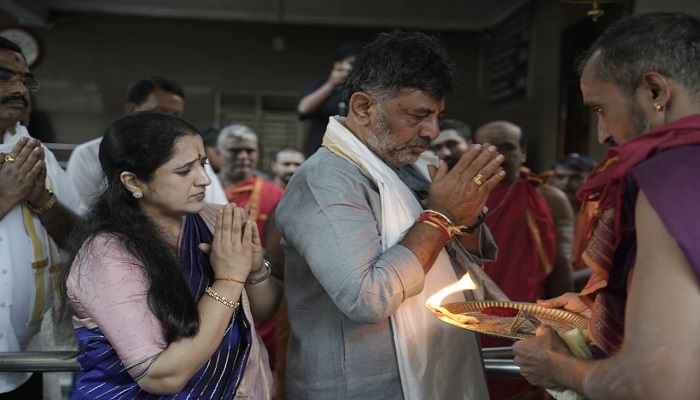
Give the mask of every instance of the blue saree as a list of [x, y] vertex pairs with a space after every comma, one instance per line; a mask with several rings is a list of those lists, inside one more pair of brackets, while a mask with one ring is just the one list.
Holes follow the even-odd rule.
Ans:
[[[82, 350], [77, 358], [81, 365], [81, 371], [76, 380], [76, 387], [72, 399], [229, 399], [235, 396], [246, 367], [254, 339], [250, 324], [241, 307], [237, 307], [220, 345], [210, 359], [192, 378], [181, 392], [175, 395], [159, 396], [145, 392], [131, 376], [114, 349], [99, 328], [76, 327], [75, 331], [80, 342]], [[199, 243], [212, 243], [212, 233], [198, 214], [187, 215], [180, 250], [180, 259], [196, 302], [205, 294], [206, 289], [213, 281], [213, 273], [208, 256], [198, 249]], [[153, 362], [153, 357], [144, 362]], [[141, 374], [148, 372], [147, 367]]]

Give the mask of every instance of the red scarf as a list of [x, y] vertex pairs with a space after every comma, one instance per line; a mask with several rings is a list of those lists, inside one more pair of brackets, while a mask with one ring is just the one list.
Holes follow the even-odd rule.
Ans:
[[582, 299], [592, 307], [593, 315], [589, 328], [592, 339], [605, 353], [610, 354], [619, 351], [623, 335], [624, 321], [605, 321], [612, 316], [606, 312], [604, 307], [595, 307], [604, 300], [605, 293], [598, 292], [607, 286], [611, 269], [615, 267], [612, 263], [617, 249], [622, 239], [622, 230], [624, 225], [622, 209], [626, 185], [626, 178], [635, 166], [656, 154], [675, 147], [700, 144], [700, 114], [686, 117], [638, 136], [618, 146], [608, 149], [606, 156], [590, 174], [587, 180], [577, 193], [577, 197], [583, 202], [582, 214], [590, 203], [597, 202], [597, 206], [585, 221], [586, 231], [586, 245], [581, 258], [585, 264], [592, 269], [592, 276], [581, 293]]

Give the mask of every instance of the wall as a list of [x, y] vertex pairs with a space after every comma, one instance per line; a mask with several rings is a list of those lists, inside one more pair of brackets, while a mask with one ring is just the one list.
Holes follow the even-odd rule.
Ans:
[[[187, 95], [185, 118], [197, 124], [213, 121], [216, 93], [221, 90], [281, 91], [296, 94], [308, 80], [324, 78], [329, 74], [336, 46], [349, 38], [369, 42], [379, 30], [290, 26], [225, 22], [213, 22], [92, 15], [78, 17], [60, 22], [50, 30], [33, 29], [41, 38], [46, 49], [44, 59], [33, 71], [43, 83], [37, 99], [40, 108], [50, 113], [57, 131], [58, 142], [78, 143], [100, 135], [107, 123], [121, 114], [127, 89], [134, 80], [154, 74], [170, 77], [183, 85]], [[472, 33], [441, 33], [442, 37], [465, 75], [469, 75], [474, 51], [470, 46]], [[273, 37], [284, 38], [284, 51], [273, 51]], [[461, 93], [454, 98], [464, 101], [465, 95]]]
[[[167, 76], [180, 82], [188, 94], [185, 118], [197, 125], [214, 120], [216, 95], [221, 90], [261, 90], [297, 93], [307, 80], [327, 77], [336, 45], [347, 39], [371, 40], [378, 31], [390, 29], [358, 29], [231, 22], [141, 18], [128, 16], [84, 15], [65, 15], [50, 29], [33, 29], [41, 38], [46, 49], [43, 61], [34, 71], [44, 85], [37, 98], [39, 107], [51, 115], [59, 142], [80, 143], [100, 135], [108, 123], [121, 114], [127, 88], [134, 80], [153, 74]], [[457, 92], [448, 102], [447, 115], [467, 121], [474, 127], [494, 119], [508, 119], [522, 126], [529, 136], [530, 142], [528, 165], [536, 170], [546, 169], [556, 157], [559, 104], [559, 67], [561, 31], [570, 24], [585, 17], [586, 7], [545, 0], [535, 0], [533, 67], [531, 95], [528, 99], [497, 107], [490, 107], [479, 92], [482, 42], [478, 40], [480, 35], [466, 32], [445, 32], [439, 33], [460, 70], [461, 82]], [[274, 36], [284, 38], [284, 51], [274, 51], [272, 45]]]
[[[526, 99], [491, 108], [485, 98], [471, 97], [467, 104], [467, 108], [460, 110], [459, 116], [470, 122], [473, 128], [490, 121], [500, 119], [508, 120], [521, 126], [528, 137], [528, 155], [527, 166], [536, 171], [548, 169], [556, 158], [559, 117], [559, 101], [561, 39], [563, 28], [585, 17], [586, 7], [565, 4], [549, 0], [535, 1], [534, 28], [531, 75], [531, 95]], [[472, 80], [471, 84], [475, 91], [480, 82]]]
[[666, 0], [662, 1], [654, 0], [635, 0], [635, 12], [683, 12], [700, 19], [700, 3], [696, 0]]

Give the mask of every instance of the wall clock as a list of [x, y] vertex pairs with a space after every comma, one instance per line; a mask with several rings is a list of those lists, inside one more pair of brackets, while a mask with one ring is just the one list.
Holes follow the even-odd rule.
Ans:
[[20, 27], [7, 27], [5, 28], [0, 28], [0, 35], [16, 43], [22, 50], [22, 52], [26, 59], [29, 69], [35, 68], [40, 61], [43, 55], [43, 49], [41, 43], [36, 35], [25, 29]]

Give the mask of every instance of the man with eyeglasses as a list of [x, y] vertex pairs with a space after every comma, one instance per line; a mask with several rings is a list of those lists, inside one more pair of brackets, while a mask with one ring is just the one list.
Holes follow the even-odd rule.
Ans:
[[[179, 84], [171, 80], [160, 77], [149, 77], [138, 81], [130, 88], [124, 108], [124, 114], [143, 111], [156, 111], [181, 117], [184, 113], [185, 103], [185, 93]], [[69, 158], [67, 170], [73, 184], [83, 199], [92, 199], [104, 186], [99, 158], [99, 149], [102, 137], [99, 137], [76, 147]], [[211, 166], [207, 164], [206, 169], [213, 183], [206, 188], [205, 199], [208, 203], [221, 204], [227, 203], [223, 190]]]
[[[30, 91], [38, 91], [39, 84], [28, 68], [21, 49], [14, 43], [0, 36], [0, 139], [0, 264], [0, 353], [39, 350], [40, 342], [38, 338], [42, 317], [52, 304], [53, 289], [52, 278], [58, 271], [57, 248], [65, 244], [68, 233], [80, 218], [72, 211], [80, 209], [80, 200], [73, 192], [70, 181], [53, 154], [36, 139], [32, 138], [20, 122], [28, 110]], [[5, 372], [0, 374], [0, 399], [36, 399], [42, 396], [42, 374]]]

